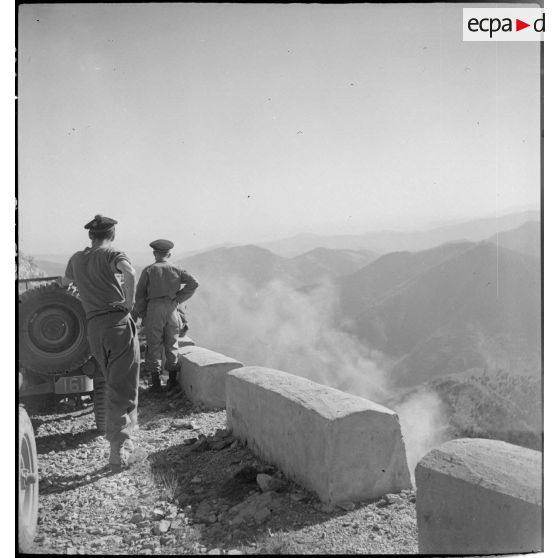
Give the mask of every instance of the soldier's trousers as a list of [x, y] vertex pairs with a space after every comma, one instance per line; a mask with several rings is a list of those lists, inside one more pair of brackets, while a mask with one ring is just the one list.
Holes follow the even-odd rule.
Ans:
[[176, 303], [169, 298], [160, 298], [149, 301], [143, 323], [147, 346], [145, 361], [146, 370], [153, 374], [160, 374], [162, 367], [163, 352], [165, 357], [165, 369], [169, 371], [175, 371], [179, 368], [178, 359], [178, 343], [180, 324]]
[[92, 354], [99, 364], [105, 379], [106, 415], [106, 437], [111, 442], [122, 442], [130, 438], [137, 421], [138, 388], [139, 384], [140, 352], [136, 326], [129, 314], [122, 312], [113, 312], [101, 316], [90, 318], [88, 322], [87, 335]]

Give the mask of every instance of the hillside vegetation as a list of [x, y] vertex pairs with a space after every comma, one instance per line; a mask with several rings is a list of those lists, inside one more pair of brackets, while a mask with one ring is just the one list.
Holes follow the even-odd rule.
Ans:
[[16, 274], [17, 278], [21, 279], [25, 279], [39, 277], [43, 277], [47, 274], [38, 266], [33, 257], [27, 256], [20, 252], [18, 259], [18, 265], [16, 269]]
[[470, 437], [496, 439], [542, 451], [542, 389], [540, 377], [532, 376], [513, 375], [502, 370], [492, 371], [474, 369], [469, 371], [447, 375], [406, 390], [384, 403], [389, 407], [397, 408], [403, 405], [417, 394], [426, 391], [437, 395], [443, 406], [444, 423], [439, 425], [443, 431], [439, 433], [440, 439], [450, 439], [464, 437]]

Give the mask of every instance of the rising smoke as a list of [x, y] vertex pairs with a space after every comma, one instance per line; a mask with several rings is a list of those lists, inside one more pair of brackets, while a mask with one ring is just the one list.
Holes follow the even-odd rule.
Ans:
[[431, 449], [448, 440], [447, 430], [448, 420], [444, 411], [442, 402], [437, 394], [426, 389], [421, 388], [404, 399], [402, 403], [394, 406], [394, 410], [398, 413], [406, 450], [407, 460], [413, 483], [414, 485], [414, 471], [417, 464], [424, 455]]
[[[228, 277], [226, 281], [206, 279], [188, 304], [190, 332], [197, 344], [233, 357], [247, 365], [260, 365], [299, 375], [320, 383], [381, 403], [390, 398], [395, 387], [391, 384], [388, 372], [390, 361], [380, 352], [367, 347], [355, 337], [341, 330], [335, 321], [338, 299], [334, 286], [327, 281], [308, 292], [302, 292], [278, 280], [258, 289], [237, 277]], [[405, 441], [411, 471], [422, 456], [430, 449], [443, 441], [441, 433], [446, 422], [438, 396], [432, 392], [420, 391], [406, 398], [397, 408]]]

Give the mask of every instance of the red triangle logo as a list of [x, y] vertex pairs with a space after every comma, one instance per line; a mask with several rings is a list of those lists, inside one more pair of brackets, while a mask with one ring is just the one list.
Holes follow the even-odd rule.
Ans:
[[521, 20], [516, 18], [516, 31], [519, 31], [528, 27], [530, 27], [530, 24], [526, 23], [525, 22]]

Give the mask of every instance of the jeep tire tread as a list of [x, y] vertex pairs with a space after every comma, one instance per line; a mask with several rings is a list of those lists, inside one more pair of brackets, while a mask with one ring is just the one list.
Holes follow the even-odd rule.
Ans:
[[19, 469], [18, 473], [19, 481], [18, 504], [18, 547], [20, 552], [27, 553], [32, 552], [38, 517], [38, 500], [39, 486], [37, 453], [35, 439], [32, 425], [28, 415], [24, 408], [20, 405], [19, 410]]

